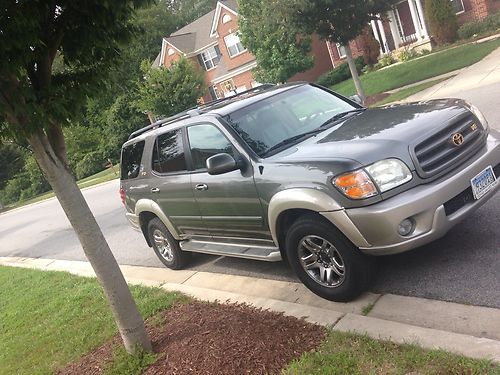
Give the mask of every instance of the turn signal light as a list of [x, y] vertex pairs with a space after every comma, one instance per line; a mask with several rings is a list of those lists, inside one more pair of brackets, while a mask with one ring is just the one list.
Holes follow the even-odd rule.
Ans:
[[334, 184], [343, 194], [352, 199], [362, 199], [370, 197], [379, 194], [376, 187], [370, 178], [367, 173], [362, 170], [352, 172], [348, 173], [339, 176], [334, 180]]

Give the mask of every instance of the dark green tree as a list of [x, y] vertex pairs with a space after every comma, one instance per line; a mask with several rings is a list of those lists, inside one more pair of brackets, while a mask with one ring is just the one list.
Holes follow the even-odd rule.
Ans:
[[345, 46], [347, 58], [351, 73], [354, 82], [359, 96], [364, 102], [365, 96], [364, 91], [360, 81], [350, 47], [349, 42], [357, 37], [371, 20], [376, 19], [378, 14], [388, 10], [393, 2], [389, 0], [271, 0], [274, 2], [279, 2], [284, 13], [288, 14], [289, 21], [304, 32], [309, 34], [316, 33], [324, 40], [334, 43], [338, 43]]
[[456, 40], [458, 28], [457, 17], [451, 1], [447, 0], [425, 0], [425, 17], [431, 32], [432, 36], [438, 44], [452, 43]]
[[16, 145], [9, 143], [0, 143], [0, 190], [4, 187], [9, 179], [13, 178], [24, 166], [24, 156], [21, 150]]
[[118, 61], [123, 43], [129, 41], [135, 29], [130, 20], [134, 14], [134, 8], [147, 4], [147, 0], [85, 0], [81, 1], [61, 0], [4, 0], [0, 9], [0, 50], [2, 54], [0, 69], [0, 138], [28, 142], [34, 157], [57, 197], [75, 231], [105, 293], [127, 350], [133, 353], [138, 347], [150, 351], [151, 345], [144, 324], [118, 265], [78, 186], [69, 167], [63, 128], [76, 120], [87, 98], [96, 94], [108, 77], [111, 68]]
[[186, 58], [183, 58], [172, 64], [171, 68], [152, 68], [150, 62], [145, 61], [142, 66], [145, 78], [139, 87], [138, 98], [136, 102], [136, 107], [145, 112], [150, 112], [157, 117], [161, 117], [170, 116], [194, 106], [197, 104], [197, 100], [205, 94], [207, 89], [204, 80], [203, 72], [195, 67], [193, 63]]
[[314, 57], [308, 54], [311, 50], [311, 37], [293, 29], [288, 21], [287, 13], [281, 13], [280, 2], [264, 0], [240, 0], [238, 9], [239, 15], [238, 23], [242, 42], [245, 46], [256, 58], [258, 64], [254, 71], [255, 79], [260, 82], [271, 83], [282, 83], [286, 81], [297, 73], [305, 71], [313, 67]]

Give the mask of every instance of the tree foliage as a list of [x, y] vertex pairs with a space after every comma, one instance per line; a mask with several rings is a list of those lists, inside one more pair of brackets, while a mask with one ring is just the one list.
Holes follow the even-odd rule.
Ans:
[[14, 145], [10, 143], [0, 143], [0, 190], [6, 185], [8, 180], [14, 177], [24, 166], [24, 156], [20, 149]]
[[425, 16], [429, 26], [432, 36], [438, 44], [452, 43], [456, 40], [458, 28], [457, 17], [451, 1], [447, 0], [425, 0]]
[[311, 36], [300, 33], [288, 23], [286, 14], [282, 17], [278, 16], [281, 12], [280, 3], [266, 0], [239, 0], [239, 15], [238, 23], [242, 41], [246, 48], [255, 55], [258, 64], [254, 72], [255, 79], [260, 82], [281, 83], [285, 82], [297, 73], [305, 71], [313, 67], [314, 57], [308, 54], [311, 50]]
[[151, 63], [146, 61], [143, 65], [144, 77], [144, 81], [140, 84], [138, 97], [136, 104], [139, 109], [145, 112], [151, 112], [157, 117], [161, 117], [170, 116], [194, 106], [197, 104], [197, 100], [206, 93], [206, 86], [204, 80], [203, 72], [195, 67], [191, 61], [186, 58], [182, 58], [178, 61], [173, 63], [170, 68], [152, 68]]

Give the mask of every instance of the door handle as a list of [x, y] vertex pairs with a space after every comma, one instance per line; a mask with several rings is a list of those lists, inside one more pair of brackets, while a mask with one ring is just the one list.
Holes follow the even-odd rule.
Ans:
[[160, 191], [160, 189], [158, 188], [151, 188], [151, 193], [159, 193]]
[[208, 190], [208, 186], [205, 184], [198, 184], [195, 186], [195, 190], [200, 191]]

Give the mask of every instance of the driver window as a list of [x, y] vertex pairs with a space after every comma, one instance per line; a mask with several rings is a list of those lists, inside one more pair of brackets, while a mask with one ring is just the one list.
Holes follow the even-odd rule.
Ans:
[[193, 161], [193, 166], [195, 170], [206, 169], [206, 160], [212, 156], [221, 153], [226, 153], [234, 157], [235, 155], [232, 145], [218, 128], [210, 124], [201, 124], [188, 127], [188, 135], [192, 159]]

